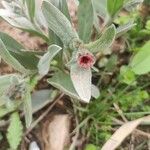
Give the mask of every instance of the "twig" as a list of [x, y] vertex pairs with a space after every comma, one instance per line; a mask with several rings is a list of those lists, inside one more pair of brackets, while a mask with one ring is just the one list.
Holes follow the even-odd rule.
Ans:
[[39, 122], [43, 120], [43, 119], [50, 111], [55, 105], [64, 95], [63, 93], [57, 98], [56, 99], [48, 108], [37, 120], [35, 120], [27, 130], [24, 135], [25, 136], [30, 133]]
[[120, 108], [116, 103], [113, 103], [114, 106], [116, 110], [123, 120], [124, 122], [128, 122], [127, 118], [124, 116], [123, 112]]
[[[76, 145], [76, 143], [78, 139], [80, 131], [80, 128], [77, 128], [76, 131], [74, 138], [73, 136], [73, 141], [71, 145], [70, 146], [69, 150], [74, 150]], [[78, 126], [79, 125], [79, 121], [77, 115], [76, 115], [77, 111], [77, 110], [73, 104], [74, 109], [74, 113], [76, 116], [75, 118], [76, 122], [76, 126]]]
[[129, 148], [131, 149], [129, 150], [134, 150], [135, 149], [134, 146], [135, 141], [135, 137], [132, 133], [131, 136], [131, 138]]
[[[77, 128], [75, 136], [73, 137], [73, 141], [69, 149], [70, 150], [74, 150], [75, 147], [79, 136], [80, 130], [81, 129]], [[79, 122], [77, 116], [76, 119], [76, 124], [78, 125]]]

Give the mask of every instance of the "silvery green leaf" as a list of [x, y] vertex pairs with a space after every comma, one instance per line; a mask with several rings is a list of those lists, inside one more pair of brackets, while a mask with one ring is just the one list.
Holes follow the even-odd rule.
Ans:
[[116, 29], [114, 25], [112, 25], [108, 27], [102, 34], [99, 39], [95, 41], [88, 44], [86, 44], [86, 46], [90, 51], [94, 53], [102, 51], [105, 51], [105, 49], [108, 49], [111, 45], [113, 42], [115, 38], [116, 33]]
[[91, 93], [92, 97], [96, 98], [96, 99], [100, 96], [100, 92], [97, 86], [96, 86], [92, 84], [91, 87]]
[[6, 17], [13, 17], [17, 15], [12, 12], [8, 10], [4, 9], [0, 9], [0, 16], [3, 16], [3, 18]]
[[8, 75], [4, 75], [0, 76], [0, 87], [7, 86], [13, 83], [19, 82], [18, 81], [18, 76], [14, 74], [10, 74]]
[[23, 46], [7, 34], [2, 32], [0, 32], [0, 38], [5, 46], [6, 48], [13, 57], [16, 58], [17, 61], [26, 68], [29, 69], [33, 70], [37, 69], [37, 64], [39, 59], [36, 57], [34, 53], [27, 51], [29, 52], [23, 51], [21, 51], [25, 48]]
[[40, 30], [44, 29], [43, 28], [47, 30], [48, 28], [48, 26], [45, 18], [42, 12], [42, 8], [41, 10], [42, 4], [42, 0], [35, 0], [35, 10], [34, 21], [35, 23], [33, 24], [37, 24], [35, 25], [39, 26]]
[[100, 32], [100, 26], [99, 19], [96, 12], [94, 10], [94, 24], [93, 22], [95, 29], [96, 29], [99, 34]]
[[80, 2], [78, 8], [78, 32], [80, 39], [84, 41], [86, 43], [88, 43], [90, 40], [92, 32], [94, 19], [94, 12], [93, 7], [92, 0], [89, 0], [88, 2], [84, 0], [80, 0]]
[[38, 29], [36, 29], [30, 21], [23, 17], [15, 17], [13, 18], [9, 17], [5, 17], [0, 15], [1, 17], [11, 25], [15, 27], [28, 32], [34, 34], [32, 35], [36, 35], [42, 38], [48, 43], [49, 43], [49, 39], [48, 39], [47, 35], [46, 35]]
[[75, 89], [81, 99], [82, 100], [87, 103], [90, 101], [91, 97], [91, 81], [92, 75], [90, 67], [89, 69], [82, 68], [77, 65], [79, 64], [74, 64], [72, 65], [71, 66], [71, 74], [70, 72], [71, 79], [73, 83]]
[[71, 17], [70, 16], [68, 7], [67, 2], [67, 0], [60, 0], [60, 9], [62, 13], [66, 16], [69, 21], [71, 21]]
[[57, 94], [58, 93], [54, 90], [49, 90], [45, 89], [45, 90], [34, 91], [32, 94], [32, 98], [31, 96], [32, 102], [32, 108], [33, 106], [32, 112], [34, 113], [41, 109], [48, 104], [54, 100]]
[[[19, 28], [30, 29], [35, 30], [35, 29], [31, 22], [24, 17], [17, 17], [13, 18], [9, 19], [11, 18], [7, 18], [7, 21], [14, 26], [18, 27]], [[5, 17], [4, 19], [6, 19]]]
[[76, 99], [80, 99], [77, 93], [74, 88], [73, 84], [69, 75], [70, 74], [67, 74], [63, 72], [59, 71], [60, 72], [55, 73], [52, 78], [50, 78], [48, 79], [48, 83], [49, 83], [53, 86], [57, 88], [63, 92], [67, 95]]
[[1, 3], [3, 7], [10, 11], [14, 11], [13, 10], [11, 6], [10, 3], [4, 0], [2, 0]]
[[49, 2], [53, 4], [53, 5], [59, 9], [60, 5], [60, 1], [62, 0], [48, 0]]
[[0, 76], [0, 88], [1, 86], [0, 91], [0, 96], [2, 96], [2, 95], [7, 88], [14, 83], [20, 82], [18, 80], [18, 76], [14, 74], [9, 74], [11, 75], [6, 75]]
[[37, 0], [26, 0], [27, 7], [28, 9], [28, 13], [30, 17], [31, 20], [33, 20], [35, 13], [35, 1]]
[[127, 3], [125, 3], [124, 7], [127, 11], [131, 11], [135, 9], [137, 5], [143, 2], [145, 0], [132, 0], [128, 1]]
[[30, 87], [27, 83], [26, 87], [26, 91], [24, 97], [24, 101], [23, 105], [24, 107], [24, 111], [25, 119], [26, 127], [29, 128], [32, 122], [32, 109], [31, 94]]
[[61, 12], [62, 11], [58, 11], [60, 10], [58, 9], [53, 5], [49, 2], [48, 1], [44, 1], [42, 7], [43, 13], [48, 23], [48, 27], [60, 38], [65, 45], [69, 45], [71, 41], [75, 38], [79, 38], [78, 37], [77, 33], [76, 33], [71, 25], [71, 24], [68, 20]]
[[27, 71], [18, 61], [18, 60], [13, 57], [8, 50], [1, 39], [0, 40], [0, 54], [3, 60], [13, 67], [15, 69], [22, 73], [27, 73]]
[[99, 16], [104, 20], [108, 17], [107, 6], [107, 0], [93, 0], [93, 6], [95, 11], [98, 16]]
[[67, 1], [65, 0], [48, 0], [56, 7], [66, 16], [69, 21], [71, 21], [71, 19], [68, 8]]
[[[71, 19], [68, 8], [66, 0], [50, 0], [51, 3], [56, 7], [66, 16], [69, 21], [71, 21]], [[50, 29], [49, 28], [49, 33], [50, 43], [52, 44], [56, 44], [60, 46], [63, 46], [61, 41], [59, 37]]]
[[136, 25], [133, 21], [132, 21], [128, 22], [128, 23], [117, 28], [116, 33], [116, 38], [119, 37], [131, 29]]
[[48, 52], [43, 55], [40, 60], [38, 64], [38, 66], [39, 74], [43, 76], [47, 74], [49, 70], [50, 66], [50, 64], [52, 60], [62, 48], [56, 45], [51, 45], [50, 47], [49, 45]]

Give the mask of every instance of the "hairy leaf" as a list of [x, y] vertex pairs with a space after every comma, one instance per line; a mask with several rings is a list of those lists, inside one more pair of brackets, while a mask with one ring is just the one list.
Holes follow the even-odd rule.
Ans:
[[5, 33], [0, 32], [0, 38], [3, 42], [9, 52], [13, 57], [17, 59], [18, 62], [26, 68], [29, 69], [34, 70], [32, 69], [37, 69], [37, 64], [39, 59], [31, 52], [29, 51], [23, 51], [23, 49], [25, 49], [23, 46], [14, 39], [7, 34]]
[[88, 103], [90, 101], [91, 97], [91, 79], [92, 75], [90, 67], [89, 69], [82, 68], [77, 65], [78, 64], [74, 64], [72, 65], [71, 66], [71, 78], [75, 89], [78, 94], [83, 101]]
[[107, 0], [91, 0], [93, 1], [93, 5], [94, 9], [98, 16], [101, 16], [99, 17], [103, 18], [103, 20], [107, 19], [108, 15], [107, 8]]
[[11, 75], [6, 75], [0, 76], [0, 88], [1, 86], [0, 91], [0, 97], [3, 93], [11, 84], [19, 82], [18, 81], [18, 77], [14, 74], [9, 74]]
[[25, 119], [26, 127], [29, 128], [32, 122], [32, 107], [31, 94], [30, 87], [27, 83], [26, 87], [26, 91], [24, 97], [24, 105], [23, 103], [24, 109]]
[[[53, 86], [57, 88], [63, 92], [65, 93], [65, 94], [77, 99], [81, 99], [77, 93], [74, 87], [69, 74], [64, 73], [60, 71], [56, 73], [55, 73], [53, 77], [48, 79], [48, 82]], [[94, 98], [99, 98], [97, 97], [101, 94], [100, 93], [98, 89], [95, 85], [92, 85], [91, 88], [92, 93], [91, 93]]]
[[20, 144], [23, 133], [23, 126], [20, 120], [19, 115], [17, 112], [14, 112], [10, 117], [10, 124], [7, 131], [7, 136], [8, 142], [10, 146], [11, 149], [15, 150], [17, 149], [19, 144]]
[[128, 23], [117, 28], [116, 33], [116, 37], [119, 37], [131, 29], [137, 24], [133, 23], [133, 21], [132, 21], [128, 22]]
[[8, 63], [10, 65], [15, 69], [19, 71], [19, 72], [26, 73], [27, 73], [27, 71], [24, 67], [24, 66], [21, 65], [18, 61], [18, 60], [13, 57], [10, 53], [7, 48], [4, 44], [2, 40], [0, 38], [0, 55], [4, 61]]
[[92, 0], [88, 0], [88, 2], [84, 0], [80, 0], [79, 6], [78, 9], [78, 32], [80, 39], [84, 41], [85, 43], [89, 42], [89, 41], [91, 37], [93, 24], [94, 18], [94, 12], [93, 7]]
[[74, 98], [79, 99], [80, 99], [74, 88], [73, 84], [70, 77], [69, 76], [69, 75], [60, 71], [56, 73], [55, 73], [52, 78], [50, 78], [48, 79], [48, 83], [49, 83], [53, 86], [64, 92], [66, 94]]
[[92, 91], [91, 95], [95, 98], [97, 99], [100, 95], [100, 91], [99, 91], [98, 87], [92, 84], [91, 87], [91, 93]]
[[43, 13], [48, 22], [48, 26], [62, 41], [65, 45], [69, 45], [71, 41], [75, 38], [78, 38], [78, 35], [77, 34], [72, 27], [68, 19], [63, 15], [59, 9], [58, 9], [53, 5], [49, 2], [48, 1], [44, 1], [43, 3], [42, 10], [43, 8]]
[[54, 100], [57, 94], [58, 93], [54, 90], [49, 90], [45, 89], [45, 90], [34, 91], [32, 94], [32, 98], [31, 96], [32, 100], [32, 108], [33, 106], [32, 112], [34, 113], [41, 109], [48, 104]]
[[90, 51], [94, 53], [102, 51], [105, 51], [105, 49], [109, 48], [113, 42], [115, 38], [116, 33], [116, 29], [114, 25], [112, 25], [106, 29], [98, 40], [95, 41], [88, 44], [86, 44], [86, 46]]
[[62, 48], [56, 45], [52, 45], [48, 48], [48, 52], [43, 55], [40, 60], [38, 64], [38, 66], [39, 74], [43, 76], [47, 74], [49, 70], [50, 66], [50, 64], [52, 60]]
[[68, 8], [67, 1], [65, 0], [60, 0], [60, 9], [62, 13], [66, 16], [69, 21], [71, 21], [71, 19]]
[[144, 1], [145, 0], [131, 0], [127, 2], [124, 6], [124, 7], [126, 10], [131, 11], [136, 8], [136, 6]]
[[28, 10], [29, 15], [31, 20], [33, 21], [35, 13], [35, 0], [26, 0], [26, 2]]

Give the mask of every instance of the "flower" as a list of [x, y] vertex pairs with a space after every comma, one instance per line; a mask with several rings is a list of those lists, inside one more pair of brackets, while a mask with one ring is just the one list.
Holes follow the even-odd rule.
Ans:
[[86, 69], [90, 68], [94, 65], [95, 61], [95, 57], [93, 56], [94, 55], [88, 52], [84, 53], [79, 53], [77, 58], [77, 62], [79, 66]]

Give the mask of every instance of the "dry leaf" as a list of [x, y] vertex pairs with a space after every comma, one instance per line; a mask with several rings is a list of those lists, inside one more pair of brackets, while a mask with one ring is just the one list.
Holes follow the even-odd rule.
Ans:
[[104, 145], [102, 148], [102, 150], [115, 150], [122, 142], [126, 137], [134, 131], [134, 128], [135, 130], [137, 126], [143, 122], [145, 122], [150, 121], [150, 116], [146, 116], [148, 117], [145, 117], [132, 121], [126, 123], [119, 128], [111, 137]]
[[55, 115], [52, 121], [47, 124], [46, 127], [47, 125], [45, 132], [44, 136], [45, 136], [44, 140], [45, 146], [44, 150], [64, 150], [64, 148], [69, 142], [69, 136], [70, 124], [70, 120], [69, 115]]

